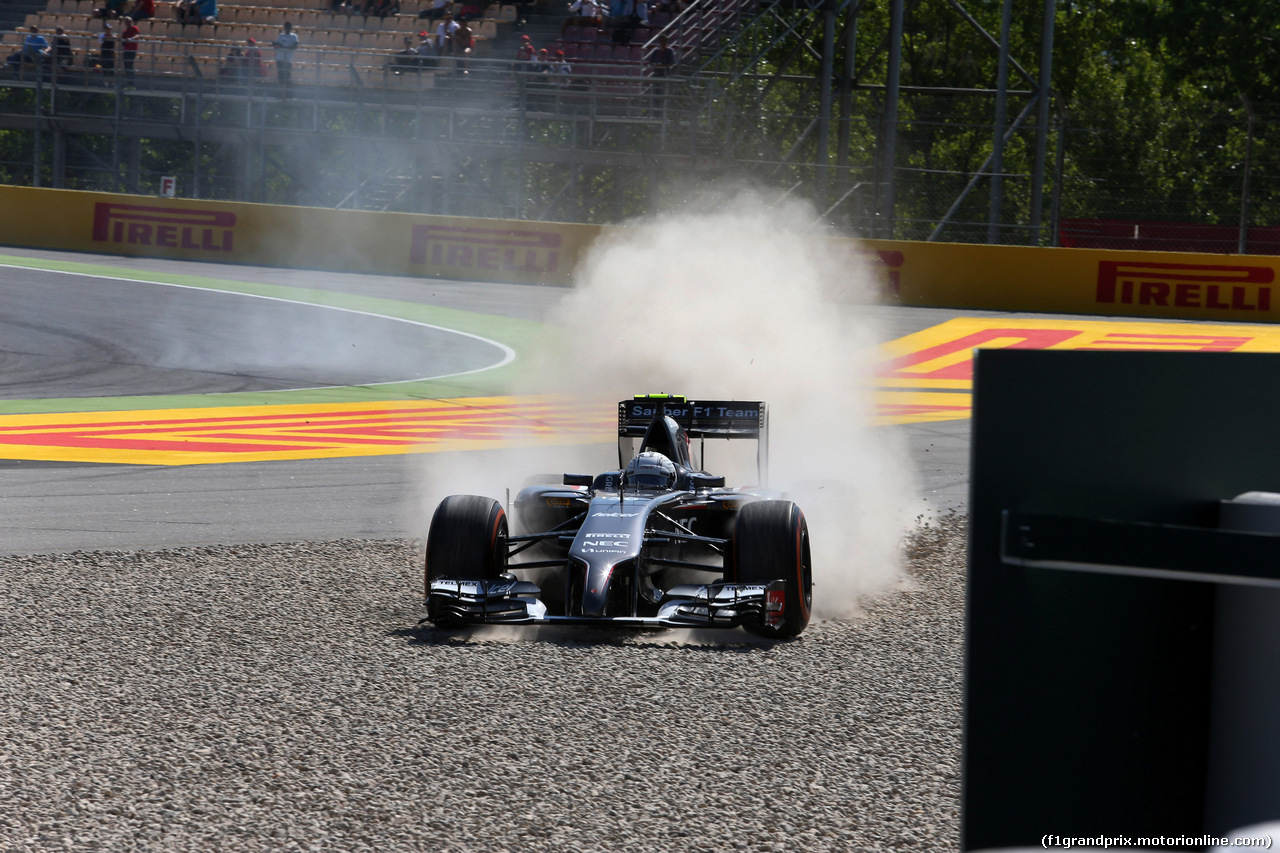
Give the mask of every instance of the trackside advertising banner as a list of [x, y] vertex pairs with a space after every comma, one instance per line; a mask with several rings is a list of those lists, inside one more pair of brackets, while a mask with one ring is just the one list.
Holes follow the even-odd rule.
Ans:
[[9, 245], [140, 256], [401, 275], [433, 276], [492, 281], [568, 284], [579, 256], [601, 231], [599, 227], [552, 223], [473, 219], [177, 199], [0, 186], [0, 241]]
[[[0, 245], [298, 268], [493, 281], [571, 285], [575, 267], [593, 242], [609, 229], [587, 225], [370, 212], [190, 200], [18, 187], [0, 187]], [[1267, 322], [1280, 321], [1280, 256], [1216, 255], [841, 239], [830, 242], [877, 278], [886, 299], [907, 305], [1145, 317]]]
[[1215, 255], [885, 241], [858, 241], [889, 298], [908, 305], [1146, 317], [1261, 322], [1280, 322], [1280, 257], [1255, 255]]

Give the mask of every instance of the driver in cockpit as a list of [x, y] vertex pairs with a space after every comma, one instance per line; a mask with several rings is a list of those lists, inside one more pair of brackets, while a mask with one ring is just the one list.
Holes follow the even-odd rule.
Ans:
[[644, 450], [631, 460], [624, 471], [623, 484], [633, 488], [653, 490], [664, 490], [674, 488], [677, 478], [677, 470], [675, 464], [666, 456], [656, 451]]

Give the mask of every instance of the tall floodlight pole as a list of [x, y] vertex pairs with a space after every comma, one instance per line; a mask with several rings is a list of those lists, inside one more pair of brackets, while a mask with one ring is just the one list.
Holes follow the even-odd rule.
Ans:
[[1009, 44], [1011, 26], [1012, 0], [1004, 0], [1001, 27], [994, 126], [993, 151], [991, 169], [991, 194], [987, 243], [999, 243], [999, 229], [1002, 213], [1004, 136], [1006, 123]]
[[1031, 214], [1032, 215], [1030, 245], [1040, 245], [1043, 209], [1043, 193], [1049, 132], [1049, 114], [1050, 110], [1052, 59], [1055, 22], [1056, 0], [1044, 0], [1041, 41], [1041, 53], [1037, 95], [1038, 99], [1036, 148], [1032, 183]]
[[840, 113], [837, 152], [837, 167], [842, 178], [847, 178], [845, 171], [849, 161], [850, 127], [852, 108], [852, 87], [855, 70], [855, 59], [858, 13], [858, 8], [851, 4], [846, 11], [847, 21], [845, 31], [845, 50], [839, 90]]
[[[889, 41], [888, 74], [886, 85], [886, 106], [881, 138], [880, 164], [881, 174], [880, 181], [881, 189], [878, 215], [873, 222], [873, 237], [880, 236], [892, 239], [894, 235], [894, 210], [895, 206], [894, 171], [896, 156], [896, 145], [901, 54], [901, 46], [904, 28], [904, 0], [891, 0], [890, 10], [891, 14]], [[885, 224], [884, 228], [879, 227], [881, 222]]]
[[830, 128], [832, 113], [833, 92], [835, 23], [836, 19], [836, 0], [826, 0], [823, 7], [823, 38], [819, 103], [818, 143], [817, 158], [818, 170], [815, 190], [820, 209], [825, 207], [828, 186], [829, 148]]
[[1255, 128], [1255, 117], [1251, 102], [1245, 95], [1243, 101], [1247, 119], [1247, 137], [1242, 179], [1241, 200], [1237, 253], [1246, 255], [1248, 246], [1250, 188], [1250, 179], [1254, 148]]

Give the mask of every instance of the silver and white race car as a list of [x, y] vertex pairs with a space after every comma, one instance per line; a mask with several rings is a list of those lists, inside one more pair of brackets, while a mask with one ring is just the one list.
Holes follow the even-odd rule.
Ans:
[[596, 474], [565, 474], [561, 484], [533, 485], [520, 490], [514, 503], [512, 526], [500, 501], [476, 495], [453, 495], [443, 500], [433, 515], [426, 546], [425, 585], [428, 619], [436, 625], [589, 623], [635, 628], [742, 628], [769, 638], [798, 636], [810, 621], [812, 574], [808, 528], [797, 505], [764, 487], [725, 488], [725, 478], [698, 469], [694, 455], [701, 457], [707, 441], [756, 439], [756, 477], [763, 483], [767, 473], [768, 423], [764, 402], [694, 401], [667, 395], [645, 395], [618, 403], [619, 469]]

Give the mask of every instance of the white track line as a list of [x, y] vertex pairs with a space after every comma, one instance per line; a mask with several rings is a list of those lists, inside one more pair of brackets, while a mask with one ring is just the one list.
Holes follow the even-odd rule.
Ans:
[[336, 311], [349, 314], [393, 321], [466, 337], [496, 347], [503, 355], [501, 360], [487, 366], [465, 371], [406, 379], [362, 384], [353, 386], [342, 385], [317, 386], [310, 388], [276, 389], [258, 393], [277, 393], [291, 391], [303, 391], [342, 387], [368, 387], [426, 381], [470, 375], [499, 368], [512, 362], [516, 355], [514, 350], [501, 342], [471, 333], [400, 317], [300, 300], [277, 297], [216, 288], [107, 275], [0, 263], [0, 269], [4, 268], [92, 278], [97, 279], [177, 288], [278, 302]]

